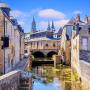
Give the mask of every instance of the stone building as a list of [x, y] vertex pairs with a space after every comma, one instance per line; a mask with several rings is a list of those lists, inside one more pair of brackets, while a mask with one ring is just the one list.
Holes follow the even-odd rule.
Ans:
[[77, 28], [73, 28], [72, 32], [71, 43], [71, 65], [73, 72], [73, 73], [77, 73], [79, 78], [80, 75], [81, 77], [80, 65], [80, 61], [79, 63], [80, 59], [80, 55], [79, 57], [80, 51], [80, 46], [79, 48], [80, 44], [79, 41], [80, 43], [80, 37], [77, 26], [73, 25], [75, 26], [72, 26]]
[[[27, 54], [33, 54], [35, 56], [41, 56], [42, 58], [42, 56], [46, 57], [50, 56], [50, 57], [54, 54], [58, 54], [58, 51], [60, 47], [60, 38], [54, 37], [54, 35], [58, 36], [57, 35], [57, 33], [55, 34], [55, 28], [53, 20], [50, 26], [50, 22], [48, 20], [48, 23], [47, 30], [39, 31], [36, 30], [36, 23], [34, 17], [33, 18], [32, 27], [34, 28], [31, 29], [31, 33], [25, 33], [25, 52], [30, 52]], [[61, 33], [59, 30], [58, 37], [62, 34]]]
[[60, 47], [60, 40], [56, 39], [53, 38], [53, 39], [45, 37], [41, 37], [39, 38], [35, 38], [27, 40], [25, 38], [25, 50], [26, 50], [31, 54], [37, 57], [37, 56], [40, 57], [38, 56], [43, 57], [52, 57], [52, 55], [57, 54], [58, 54], [58, 51]]
[[[63, 30], [61, 42], [61, 47], [64, 51], [65, 53], [65, 51], [68, 47], [66, 49], [66, 44], [67, 40], [71, 43], [70, 48], [71, 57], [70, 58], [71, 62], [71, 66], [73, 71], [76, 75], [77, 72], [78, 78], [78, 79], [82, 80], [80, 79], [84, 80], [85, 83], [84, 84], [88, 82], [90, 79], [90, 72], [89, 74], [90, 70], [90, 20], [88, 16], [85, 17], [84, 20], [81, 20], [79, 14], [77, 17], [70, 20], [67, 24], [68, 26], [68, 24], [70, 25], [69, 30], [68, 30], [64, 28]], [[69, 31], [70, 31], [70, 33], [66, 33]], [[89, 88], [90, 86], [90, 81], [89, 83]], [[65, 55], [67, 53], [66, 51]]]
[[[11, 10], [7, 5], [6, 3], [0, 3], [0, 39], [1, 37], [0, 42], [0, 71], [4, 73], [6, 73], [10, 71], [14, 66], [17, 62], [18, 63], [21, 57], [20, 54], [21, 56], [21, 48], [22, 50], [21, 46], [22, 47], [21, 45], [23, 42], [23, 41], [21, 41], [22, 37], [21, 39], [21, 33], [23, 33], [23, 29], [18, 27], [18, 23], [17, 22], [15, 18], [14, 20], [11, 16], [10, 18], [10, 10]], [[24, 40], [24, 33], [23, 35], [23, 40]], [[20, 45], [20, 40], [21, 42], [21, 43]], [[23, 51], [24, 53], [24, 48]]]
[[[63, 49], [65, 53], [66, 50], [67, 52], [66, 48], [69, 48], [65, 46], [68, 45], [66, 43], [67, 41], [71, 43], [71, 40], [73, 28], [74, 25], [78, 25], [77, 26], [79, 30], [78, 32], [79, 34], [79, 41], [80, 49], [79, 47], [80, 53], [80, 59], [89, 60], [89, 55], [90, 57], [89, 52], [90, 46], [89, 48], [90, 44], [89, 41], [90, 41], [89, 39], [90, 35], [89, 33], [90, 29], [90, 21], [88, 17], [87, 16], [83, 19], [85, 20], [81, 20], [80, 18], [80, 14], [79, 16], [78, 14], [76, 18], [73, 18], [70, 20], [69, 21], [63, 28], [62, 36], [61, 43], [61, 49]], [[70, 49], [71, 47], [72, 46], [69, 47]], [[71, 56], [70, 59], [71, 61]], [[67, 58], [66, 56], [65, 58]], [[85, 54], [86, 53], [88, 54]]]
[[78, 29], [77, 25], [76, 28], [74, 28], [72, 32], [71, 47], [71, 66], [74, 73], [77, 73], [78, 77], [79, 79], [80, 77], [80, 81], [81, 79], [83, 86], [84, 84], [86, 89], [87, 88], [89, 90], [90, 88], [90, 46], [89, 48], [90, 44], [90, 35], [89, 30], [90, 26], [88, 25], [90, 25], [90, 21], [86, 16], [87, 20], [87, 23], [86, 21], [82, 27], [80, 25]]

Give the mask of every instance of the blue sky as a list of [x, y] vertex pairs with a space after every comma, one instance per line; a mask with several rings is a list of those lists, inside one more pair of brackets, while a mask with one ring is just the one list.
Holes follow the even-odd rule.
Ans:
[[31, 28], [32, 17], [35, 16], [35, 17], [37, 24], [37, 29], [40, 30], [45, 30], [47, 26], [47, 22], [48, 20], [50, 21], [54, 20], [56, 28], [57, 29], [59, 29], [59, 27], [64, 25], [70, 18], [75, 17], [77, 13], [80, 13], [81, 14], [81, 18], [85, 16], [86, 15], [90, 16], [90, 0], [1, 0], [7, 3], [10, 7], [12, 10], [11, 15], [12, 15], [16, 18], [17, 18], [19, 23], [21, 24], [25, 31], [25, 32], [29, 32]]

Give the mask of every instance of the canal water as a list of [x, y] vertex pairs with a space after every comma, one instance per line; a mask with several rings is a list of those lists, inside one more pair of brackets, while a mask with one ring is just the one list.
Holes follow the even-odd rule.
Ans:
[[65, 68], [61, 68], [63, 67], [61, 66], [57, 66], [57, 68], [55, 68], [51, 65], [43, 65], [41, 66], [37, 66], [33, 68], [33, 73], [34, 73], [39, 77], [35, 79], [34, 78], [33, 89], [34, 90], [71, 90], [71, 71], [69, 67], [67, 67], [63, 66]]
[[56, 69], [53, 65], [47, 64], [49, 65], [45, 64], [46, 65], [42, 64], [44, 65], [38, 66], [33, 67], [32, 71], [33, 75], [33, 79], [32, 90], [85, 90], [83, 89], [82, 88], [80, 81], [74, 81], [72, 82], [71, 68], [69, 66], [61, 65], [57, 65]]

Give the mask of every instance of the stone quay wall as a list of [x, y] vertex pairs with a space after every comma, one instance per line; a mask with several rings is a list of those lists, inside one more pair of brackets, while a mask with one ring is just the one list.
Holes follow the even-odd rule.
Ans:
[[81, 75], [82, 81], [86, 88], [87, 86], [88, 90], [90, 90], [90, 63], [87, 62], [83, 60], [80, 60], [80, 65]]
[[0, 76], [0, 90], [18, 90], [19, 85], [20, 83], [19, 84], [20, 80], [20, 71], [13, 71], [11, 72], [6, 74], [2, 76]]

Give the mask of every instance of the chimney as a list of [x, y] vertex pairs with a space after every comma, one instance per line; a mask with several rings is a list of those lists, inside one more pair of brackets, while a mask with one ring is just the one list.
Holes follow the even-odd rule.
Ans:
[[87, 15], [86, 15], [84, 19], [85, 23], [87, 23], [89, 19]]
[[4, 11], [2, 12], [6, 13], [7, 16], [10, 16], [10, 10], [11, 10], [6, 3], [2, 2], [0, 2], [0, 8]]
[[77, 23], [80, 22], [80, 14], [78, 14], [76, 18]]

